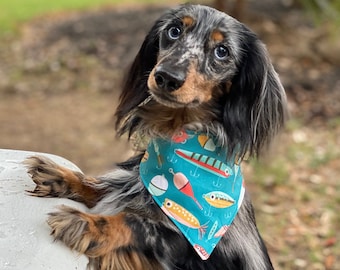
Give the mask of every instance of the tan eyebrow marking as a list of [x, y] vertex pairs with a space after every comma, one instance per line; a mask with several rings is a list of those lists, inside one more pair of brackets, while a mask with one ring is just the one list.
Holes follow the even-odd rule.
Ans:
[[214, 30], [211, 35], [211, 39], [215, 42], [222, 42], [224, 38], [223, 34], [218, 30]]
[[193, 18], [189, 16], [184, 16], [186, 17], [183, 17], [182, 21], [184, 26], [189, 27], [193, 25], [195, 21], [194, 20]]

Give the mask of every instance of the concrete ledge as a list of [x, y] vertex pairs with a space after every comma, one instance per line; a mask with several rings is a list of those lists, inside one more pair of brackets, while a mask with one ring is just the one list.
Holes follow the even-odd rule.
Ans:
[[50, 234], [50, 230], [46, 222], [47, 214], [55, 209], [56, 206], [63, 204], [74, 207], [80, 210], [87, 211], [84, 205], [66, 199], [48, 198], [38, 198], [29, 196], [25, 194], [25, 190], [33, 190], [35, 185], [27, 173], [22, 161], [29, 156], [36, 155], [43, 155], [47, 156], [56, 162], [71, 169], [80, 171], [80, 169], [67, 160], [54, 155], [32, 152], [0, 149], [0, 269], [5, 270], [60, 270], [85, 269], [89, 259], [70, 250], [62, 244], [54, 241]]

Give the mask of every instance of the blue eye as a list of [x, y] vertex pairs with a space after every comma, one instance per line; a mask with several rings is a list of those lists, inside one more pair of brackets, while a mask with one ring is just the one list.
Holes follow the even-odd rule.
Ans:
[[226, 46], [222, 45], [220, 45], [216, 47], [214, 51], [215, 57], [220, 60], [222, 60], [226, 59], [229, 54], [229, 52]]
[[180, 36], [182, 32], [181, 28], [176, 26], [173, 26], [169, 28], [168, 31], [168, 37], [173, 40], [177, 40]]

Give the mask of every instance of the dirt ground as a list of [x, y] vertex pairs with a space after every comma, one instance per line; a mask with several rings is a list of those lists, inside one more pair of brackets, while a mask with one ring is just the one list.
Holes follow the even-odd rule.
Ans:
[[[22, 32], [14, 37], [2, 37], [0, 44], [0, 147], [54, 153], [75, 162], [85, 173], [96, 175], [110, 169], [114, 163], [131, 154], [131, 149], [124, 139], [117, 140], [114, 130], [113, 115], [119, 94], [120, 86], [125, 71], [135, 55], [148, 29], [166, 7], [108, 7], [104, 9], [82, 12], [60, 13], [42, 17], [22, 26]], [[323, 29], [315, 28], [299, 9], [287, 8], [276, 1], [250, 1], [243, 21], [252, 28], [267, 45], [270, 54], [287, 92], [291, 117], [286, 130], [268, 158], [258, 163], [253, 161], [244, 165], [246, 180], [251, 190], [257, 212], [258, 223], [271, 254], [276, 269], [340, 269], [339, 219], [340, 203], [339, 185], [340, 165], [340, 52], [338, 39], [332, 43], [326, 36]]]

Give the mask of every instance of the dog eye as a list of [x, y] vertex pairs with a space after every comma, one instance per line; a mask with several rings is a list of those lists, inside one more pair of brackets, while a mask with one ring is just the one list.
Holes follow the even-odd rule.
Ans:
[[216, 47], [214, 51], [215, 57], [220, 60], [224, 60], [229, 54], [227, 47], [223, 45], [220, 45]]
[[176, 26], [173, 26], [169, 28], [168, 31], [168, 37], [173, 40], [177, 40], [180, 36], [182, 31], [181, 28], [180, 28]]

